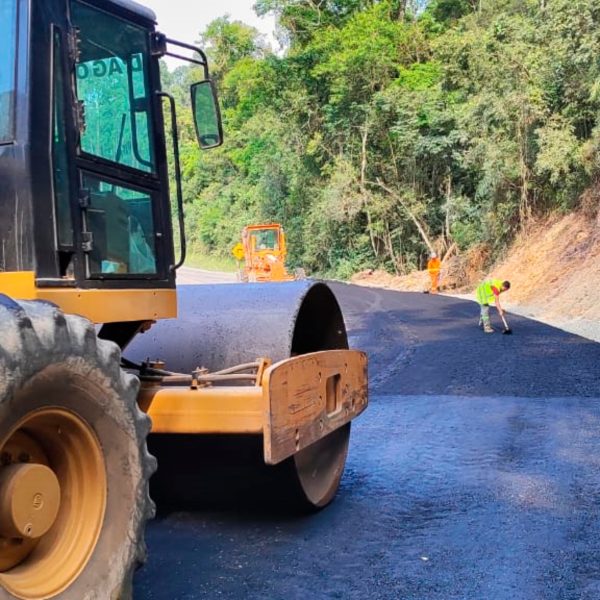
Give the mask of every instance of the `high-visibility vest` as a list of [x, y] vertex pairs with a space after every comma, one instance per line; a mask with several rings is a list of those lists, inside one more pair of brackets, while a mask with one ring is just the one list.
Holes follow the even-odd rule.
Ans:
[[483, 282], [477, 287], [476, 292], [477, 299], [480, 304], [494, 304], [496, 298], [491, 288], [494, 287], [500, 292], [503, 288], [503, 281], [498, 279], [490, 279]]

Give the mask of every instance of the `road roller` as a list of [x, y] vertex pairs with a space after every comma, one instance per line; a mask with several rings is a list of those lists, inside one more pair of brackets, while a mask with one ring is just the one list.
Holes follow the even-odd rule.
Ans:
[[[351, 421], [367, 406], [367, 365], [364, 353], [349, 349], [343, 317], [331, 289], [322, 282], [302, 281], [276, 285], [176, 286], [176, 272], [185, 260], [185, 236], [175, 100], [160, 85], [159, 60], [167, 55], [192, 64], [198, 80], [191, 87], [190, 105], [201, 149], [220, 146], [223, 126], [204, 51], [157, 32], [154, 12], [130, 0], [0, 0], [0, 599], [113, 600], [131, 598], [133, 571], [145, 558], [144, 528], [157, 509], [150, 495], [169, 503], [185, 500], [200, 502], [230, 479], [279, 498], [280, 505], [317, 509], [329, 504], [337, 490], [347, 454]], [[174, 180], [173, 220], [169, 191], [169, 175]]]

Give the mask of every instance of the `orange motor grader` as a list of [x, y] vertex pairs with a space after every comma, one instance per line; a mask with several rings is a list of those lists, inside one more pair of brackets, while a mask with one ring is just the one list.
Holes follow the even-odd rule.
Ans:
[[272, 223], [245, 226], [242, 232], [242, 244], [244, 264], [241, 274], [241, 279], [248, 282], [289, 281], [304, 278], [301, 269], [294, 276], [287, 271], [285, 264], [287, 254], [286, 237], [281, 224]]
[[[158, 466], [150, 492], [159, 499], [210, 491], [205, 482], [224, 479], [237, 459], [243, 466], [254, 452], [276, 489], [308, 507], [323, 507], [334, 497], [345, 463], [351, 422], [367, 405], [366, 359], [362, 352], [348, 350], [343, 318], [334, 295], [326, 285], [308, 281], [256, 286], [176, 286], [176, 272], [186, 256], [175, 101], [161, 89], [159, 59], [167, 54], [195, 64], [200, 80], [191, 87], [191, 105], [201, 148], [219, 146], [222, 136], [218, 106], [203, 50], [171, 40], [155, 30], [155, 13], [130, 0], [0, 0], [0, 597], [14, 599], [108, 600], [131, 598], [132, 571], [145, 557], [144, 526], [155, 510], [149, 495], [149, 479]], [[172, 137], [181, 254], [175, 257], [167, 172], [166, 136]], [[213, 468], [214, 480], [204, 479], [203, 468]], [[191, 58], [183, 58], [182, 48], [192, 51]]]

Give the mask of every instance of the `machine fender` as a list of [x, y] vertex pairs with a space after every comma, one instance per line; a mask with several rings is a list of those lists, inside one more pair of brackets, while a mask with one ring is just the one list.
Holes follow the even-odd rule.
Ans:
[[276, 464], [291, 456], [349, 422], [366, 408], [368, 399], [367, 380], [367, 358], [365, 353], [354, 350], [331, 350], [302, 355], [277, 363], [266, 370], [263, 381], [264, 419], [263, 431], [264, 443], [264, 456], [266, 464]]

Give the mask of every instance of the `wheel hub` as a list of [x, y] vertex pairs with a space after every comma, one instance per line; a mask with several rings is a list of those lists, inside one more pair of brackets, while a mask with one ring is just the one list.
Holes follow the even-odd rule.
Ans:
[[14, 464], [6, 467], [0, 471], [0, 535], [9, 538], [24, 538], [35, 539], [44, 535], [53, 525], [57, 516], [60, 505], [60, 487], [57, 477], [51, 469], [41, 464]]
[[75, 581], [87, 563], [95, 547], [103, 521], [106, 502], [106, 478], [102, 449], [91, 428], [84, 419], [70, 410], [48, 406], [27, 413], [0, 442], [0, 597], [3, 590], [22, 600], [37, 600], [55, 597]]

